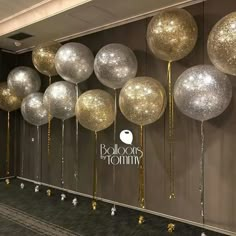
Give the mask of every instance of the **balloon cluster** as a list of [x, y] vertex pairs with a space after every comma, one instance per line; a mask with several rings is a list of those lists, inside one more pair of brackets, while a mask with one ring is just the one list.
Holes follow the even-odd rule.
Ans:
[[[1, 83], [1, 91], [0, 108], [10, 111], [19, 108], [20, 101], [24, 98], [22, 105], [22, 113], [26, 120], [33, 124], [45, 124], [42, 113], [46, 116], [45, 109], [54, 117], [64, 120], [76, 115], [83, 125], [92, 130], [98, 130], [111, 124], [111, 98], [108, 94], [104, 95], [100, 90], [94, 90], [83, 95], [76, 105], [77, 97], [81, 92], [76, 95], [75, 88], [71, 83], [78, 84], [88, 79], [94, 70], [96, 76], [101, 83], [110, 88], [117, 89], [122, 88], [119, 101], [121, 111], [128, 120], [139, 125], [145, 125], [156, 121], [164, 112], [167, 100], [164, 88], [158, 81], [149, 77], [135, 77], [137, 72], [137, 60], [133, 51], [124, 45], [115, 43], [109, 44], [100, 49], [95, 58], [89, 48], [82, 44], [73, 42], [62, 45], [57, 42], [46, 42], [35, 47], [32, 53], [32, 58], [35, 68], [41, 73], [48, 76], [59, 74], [65, 81], [54, 83], [47, 88], [43, 97], [38, 92], [41, 84], [39, 76], [36, 71], [29, 67], [21, 66], [14, 69], [8, 75], [7, 85]], [[183, 113], [195, 119], [206, 120], [218, 115], [228, 106], [232, 93], [230, 83], [227, 76], [211, 66], [202, 65], [188, 69], [177, 80], [174, 90], [175, 103]], [[198, 31], [194, 18], [186, 11], [182, 9], [170, 9], [159, 13], [153, 17], [148, 26], [147, 33], [147, 42], [150, 49], [158, 58], [167, 61], [175, 61], [181, 59], [190, 53], [196, 44]], [[236, 60], [233, 54], [236, 38], [232, 25], [236, 22], [236, 13], [231, 13], [216, 24], [209, 35], [208, 44], [208, 51], [210, 59], [216, 67], [223, 72], [235, 75]], [[98, 122], [105, 113], [109, 118], [106, 125]], [[104, 109], [96, 111], [102, 100], [107, 102]], [[36, 113], [41, 117], [43, 121], [34, 122]], [[82, 119], [81, 110], [86, 111], [85, 117], [91, 117], [91, 119]], [[33, 104], [41, 105], [40, 109], [34, 110]]]

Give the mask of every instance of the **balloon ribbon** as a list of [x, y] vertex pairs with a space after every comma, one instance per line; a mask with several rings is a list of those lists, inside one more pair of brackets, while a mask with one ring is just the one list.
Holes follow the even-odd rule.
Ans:
[[6, 155], [6, 175], [8, 176], [10, 173], [10, 112], [8, 112], [7, 123], [7, 140]]
[[202, 121], [201, 124], [201, 150], [200, 167], [200, 184], [201, 202], [201, 209], [202, 223], [204, 228], [205, 222], [205, 191], [204, 186], [205, 178], [204, 167], [205, 157], [204, 159], [205, 153], [205, 142], [204, 125], [204, 121]]
[[40, 129], [38, 125], [37, 128], [37, 140], [38, 156], [38, 162], [36, 164], [36, 169], [37, 167], [36, 174], [36, 180], [39, 182], [41, 182], [41, 178], [42, 166], [42, 159], [40, 145], [40, 138], [39, 129]]
[[64, 187], [64, 166], [65, 168], [64, 163], [64, 120], [62, 120], [62, 134], [61, 132], [62, 137], [60, 138], [62, 138], [61, 153], [61, 185], [63, 189]]
[[21, 166], [21, 177], [24, 177], [24, 160], [25, 154], [24, 156], [25, 152], [25, 141], [24, 143], [25, 137], [25, 122], [23, 118], [23, 132], [22, 147], [22, 151]]
[[[115, 149], [116, 139], [117, 123], [117, 89], [114, 89], [114, 101], [115, 99], [114, 108], [114, 124], [113, 137], [114, 147]], [[116, 178], [116, 172], [115, 165], [113, 165], [113, 192], [114, 198], [113, 196], [114, 200], [116, 196], [115, 190]], [[115, 203], [112, 208], [112, 211], [116, 210], [116, 208]]]
[[[75, 161], [75, 169], [74, 174], [76, 185], [76, 191], [78, 187], [78, 179], [79, 163], [79, 159], [78, 155], [79, 149], [78, 150], [79, 140], [78, 141], [79, 136], [78, 138], [79, 132], [79, 123], [77, 119], [76, 117], [76, 145], [75, 156], [76, 154]], [[76, 99], [78, 99], [78, 84], [75, 85], [76, 93]]]
[[[144, 157], [143, 139], [143, 127], [141, 124], [140, 129], [140, 144], [142, 152], [142, 156], [140, 157], [139, 168], [139, 204], [142, 209], [146, 208], [145, 207], [145, 174]], [[141, 214], [139, 217], [138, 223], [141, 224], [144, 222], [144, 218]]]
[[97, 206], [96, 198], [97, 192], [97, 133], [95, 130], [95, 151], [94, 156], [93, 171], [93, 193], [92, 208], [94, 210], [96, 210]]
[[168, 82], [168, 97], [169, 95], [168, 102], [168, 107], [169, 117], [168, 122], [169, 142], [169, 158], [170, 168], [169, 172], [170, 184], [170, 194], [169, 198], [174, 200], [175, 196], [175, 189], [174, 164], [174, 104], [173, 89], [172, 80], [171, 65], [171, 61], [169, 61], [168, 64], [167, 74]]

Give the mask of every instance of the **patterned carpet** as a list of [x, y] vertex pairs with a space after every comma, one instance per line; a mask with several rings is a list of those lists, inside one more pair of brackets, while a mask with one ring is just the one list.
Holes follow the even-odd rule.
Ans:
[[[91, 210], [91, 200], [83, 197], [77, 197], [79, 203], [77, 207], [74, 207], [71, 202], [74, 196], [67, 193], [67, 200], [63, 202], [60, 199], [61, 191], [54, 191], [52, 197], [47, 197], [46, 192], [47, 188], [43, 187], [39, 193], [35, 193], [33, 184], [25, 182], [25, 188], [21, 191], [20, 186], [21, 181], [16, 179], [11, 181], [11, 185], [6, 185], [4, 181], [0, 182], [0, 235], [18, 236], [39, 235], [62, 236], [66, 235], [71, 236], [75, 235], [80, 236], [165, 236], [170, 235], [167, 231], [167, 224], [171, 222], [167, 219], [147, 214], [143, 214], [147, 221], [144, 225], [137, 225], [137, 219], [140, 212], [133, 210], [119, 207], [119, 214], [112, 218], [110, 214], [111, 205], [98, 201], [98, 208], [95, 212]], [[176, 224], [176, 229], [172, 236], [200, 236], [202, 231], [200, 228], [177, 222], [171, 221]], [[206, 231], [207, 236], [219, 236], [222, 234]]]

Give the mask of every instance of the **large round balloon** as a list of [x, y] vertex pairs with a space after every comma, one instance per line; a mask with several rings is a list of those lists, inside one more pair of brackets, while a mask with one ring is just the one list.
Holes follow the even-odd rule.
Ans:
[[18, 96], [23, 98], [32, 93], [35, 92], [39, 91], [41, 85], [41, 81], [39, 76], [37, 72], [33, 69], [29, 67], [21, 66], [13, 69], [9, 74], [7, 80], [8, 87], [13, 91], [13, 93], [17, 95]]
[[75, 86], [72, 84], [68, 82], [64, 81], [60, 81], [52, 84], [47, 88], [44, 94], [43, 101], [44, 104], [47, 109], [53, 117], [64, 120], [73, 117], [75, 114], [76, 94]]
[[216, 68], [225, 73], [233, 75], [236, 75], [236, 50], [235, 52], [236, 46], [236, 12], [227, 15], [223, 18], [214, 26], [209, 35], [207, 46], [209, 58]]
[[21, 101], [22, 101], [20, 97], [16, 96], [8, 87], [6, 82], [2, 82], [1, 84], [0, 82], [0, 109], [10, 112], [15, 110], [19, 109], [21, 105]]
[[156, 57], [165, 61], [176, 61], [181, 59], [188, 55], [193, 49], [196, 43], [198, 34], [198, 30], [197, 25], [193, 17], [186, 10], [177, 8], [171, 9], [159, 12], [156, 16], [153, 17], [148, 26], [147, 33], [147, 42], [149, 47], [152, 52]]
[[120, 44], [108, 44], [99, 50], [95, 58], [94, 65], [94, 70], [97, 77], [100, 82], [106, 86], [114, 89], [123, 87], [127, 80], [135, 77], [137, 72], [137, 60], [135, 55], [132, 50], [124, 45]]
[[164, 112], [166, 105], [166, 94], [164, 89], [162, 85], [157, 80], [150, 77], [137, 77], [128, 81], [122, 89], [120, 93], [119, 100], [119, 104], [121, 111], [126, 118], [130, 121], [138, 125], [146, 125], [154, 122], [159, 119]]
[[43, 103], [43, 93], [36, 92], [38, 93], [33, 93], [24, 98], [21, 105], [21, 112], [24, 119], [29, 123], [36, 126], [40, 126], [44, 124], [48, 123], [49, 114]]
[[44, 43], [43, 43], [37, 46], [33, 49], [32, 56], [32, 60], [35, 67], [39, 72], [43, 74], [48, 76], [52, 76], [57, 75], [57, 72], [55, 68], [55, 57], [56, 53], [61, 46], [61, 44], [57, 42], [53, 41], [48, 42]]
[[78, 98], [76, 105], [76, 116], [81, 125], [86, 128], [93, 131], [99, 131], [105, 129], [111, 125], [113, 123], [114, 119], [114, 100], [112, 96], [108, 93], [102, 90], [96, 89], [95, 90], [91, 90], [84, 93]]
[[84, 45], [79, 43], [77, 43], [71, 42], [73, 43], [68, 43], [62, 46], [57, 52], [55, 59], [55, 66], [58, 73], [64, 80], [77, 84], [89, 78], [93, 71], [94, 57], [90, 49]]
[[177, 106], [181, 112], [190, 117], [197, 120], [204, 121], [216, 117], [222, 113], [228, 106], [231, 100], [232, 94], [232, 88], [231, 83], [227, 76], [218, 70], [214, 67], [209, 65], [199, 65], [190, 68], [183, 72], [177, 80], [174, 87], [174, 99]]

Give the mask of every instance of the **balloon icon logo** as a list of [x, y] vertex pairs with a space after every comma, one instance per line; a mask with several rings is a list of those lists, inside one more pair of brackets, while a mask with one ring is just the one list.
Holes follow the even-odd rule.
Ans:
[[131, 145], [133, 140], [133, 135], [131, 131], [129, 130], [124, 130], [120, 132], [120, 139], [123, 143]]

